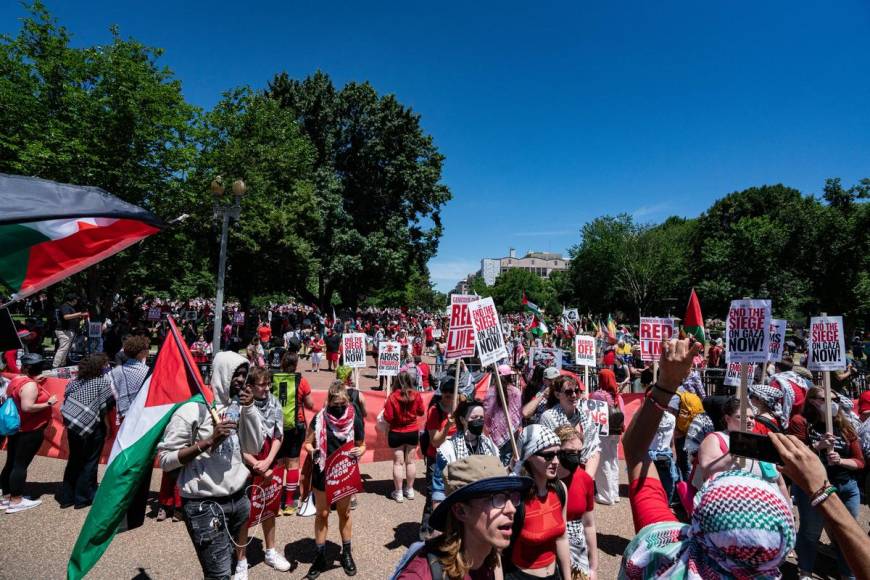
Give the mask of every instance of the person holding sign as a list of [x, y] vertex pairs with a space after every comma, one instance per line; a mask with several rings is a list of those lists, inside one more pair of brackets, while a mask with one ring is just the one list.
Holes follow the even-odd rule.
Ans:
[[563, 375], [553, 381], [553, 391], [558, 403], [542, 414], [540, 424], [552, 430], [564, 424], [569, 424], [578, 429], [582, 434], [584, 441], [581, 453], [581, 462], [589, 475], [594, 478], [598, 467], [600, 456], [600, 438], [598, 429], [585, 407], [578, 404], [582, 392], [586, 387], [571, 377]]
[[[362, 457], [365, 451], [365, 432], [363, 418], [355, 412], [346, 388], [342, 381], [337, 380], [330, 385], [327, 396], [326, 407], [317, 413], [310, 423], [305, 443], [305, 449], [313, 459], [312, 485], [315, 497], [316, 513], [314, 525], [316, 556], [306, 576], [309, 580], [316, 578], [327, 569], [326, 550], [326, 542], [330, 505], [327, 501], [325, 470], [327, 458], [349, 441], [353, 441], [355, 446], [350, 450], [350, 454], [357, 458]], [[351, 552], [352, 526], [350, 505], [351, 497], [347, 495], [336, 502], [336, 509], [339, 519], [339, 529], [342, 540], [341, 565], [347, 575], [355, 575], [357, 571]]]
[[[858, 477], [865, 464], [860, 442], [851, 421], [835, 401], [831, 403], [831, 408], [833, 432], [825, 432], [825, 397], [823, 388], [813, 387], [808, 391], [802, 419], [796, 416], [792, 420], [789, 431], [812, 449], [821, 459], [825, 467], [827, 478], [825, 486], [834, 485], [837, 494], [851, 515], [857, 519], [860, 505]], [[809, 577], [814, 567], [819, 540], [823, 525], [822, 517], [817, 510], [812, 496], [799, 489], [794, 489], [800, 520], [796, 549], [800, 573]], [[836, 543], [834, 545], [839, 573], [845, 578], [854, 577]]]
[[613, 370], [604, 368], [599, 371], [598, 383], [599, 389], [590, 395], [591, 399], [605, 401], [608, 407], [608, 435], [601, 439], [600, 467], [593, 476], [596, 483], [596, 494], [595, 501], [604, 505], [612, 505], [620, 501], [619, 484], [618, 444], [622, 433], [624, 418], [622, 399]]
[[400, 504], [406, 499], [414, 500], [414, 482], [416, 475], [416, 448], [419, 442], [418, 419], [425, 414], [425, 406], [422, 398], [408, 373], [400, 371], [392, 392], [384, 405], [383, 418], [389, 424], [388, 443], [394, 453], [393, 462], [393, 477], [395, 489], [390, 496]]

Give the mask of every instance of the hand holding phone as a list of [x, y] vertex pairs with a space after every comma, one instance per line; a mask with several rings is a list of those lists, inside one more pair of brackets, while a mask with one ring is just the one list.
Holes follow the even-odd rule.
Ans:
[[768, 436], [748, 432], [734, 431], [730, 433], [730, 441], [729, 450], [731, 454], [758, 460], [779, 465], [785, 465], [773, 443]]

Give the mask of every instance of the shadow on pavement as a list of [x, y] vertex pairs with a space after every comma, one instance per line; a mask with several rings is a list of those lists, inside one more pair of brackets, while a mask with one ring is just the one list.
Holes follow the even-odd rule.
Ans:
[[408, 548], [413, 543], [419, 539], [420, 522], [404, 522], [394, 527], [394, 539], [384, 546], [392, 551], [400, 547]]
[[629, 540], [620, 536], [604, 533], [599, 530], [597, 534], [598, 549], [610, 555], [621, 557], [629, 543]]

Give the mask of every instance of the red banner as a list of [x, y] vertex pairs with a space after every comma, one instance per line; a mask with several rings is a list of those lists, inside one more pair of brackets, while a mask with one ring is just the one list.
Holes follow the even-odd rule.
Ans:
[[358, 459], [349, 453], [355, 445], [354, 441], [348, 441], [327, 458], [325, 466], [325, 490], [327, 502], [330, 505], [341, 499], [363, 491]]
[[268, 519], [276, 517], [280, 508], [283, 485], [284, 468], [278, 466], [272, 470], [272, 474], [267, 478], [260, 476], [254, 476], [250, 493], [250, 511], [247, 527], [251, 528]]

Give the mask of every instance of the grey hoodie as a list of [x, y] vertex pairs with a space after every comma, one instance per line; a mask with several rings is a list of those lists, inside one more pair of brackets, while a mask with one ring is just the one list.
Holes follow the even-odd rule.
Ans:
[[[212, 436], [214, 422], [205, 405], [194, 403], [187, 403], [178, 408], [169, 421], [158, 449], [159, 465], [166, 473], [181, 468], [178, 480], [181, 496], [189, 498], [206, 498], [227, 496], [242, 490], [250, 473], [242, 460], [241, 452], [253, 454], [259, 453], [264, 442], [260, 414], [253, 404], [242, 408], [237, 432], [228, 437], [215, 449], [201, 453], [185, 466], [179, 462], [178, 454], [181, 449]], [[216, 408], [219, 415], [230, 404], [230, 383], [235, 370], [242, 364], [248, 364], [247, 360], [237, 353], [225, 351], [215, 355], [211, 384], [215, 397]]]

